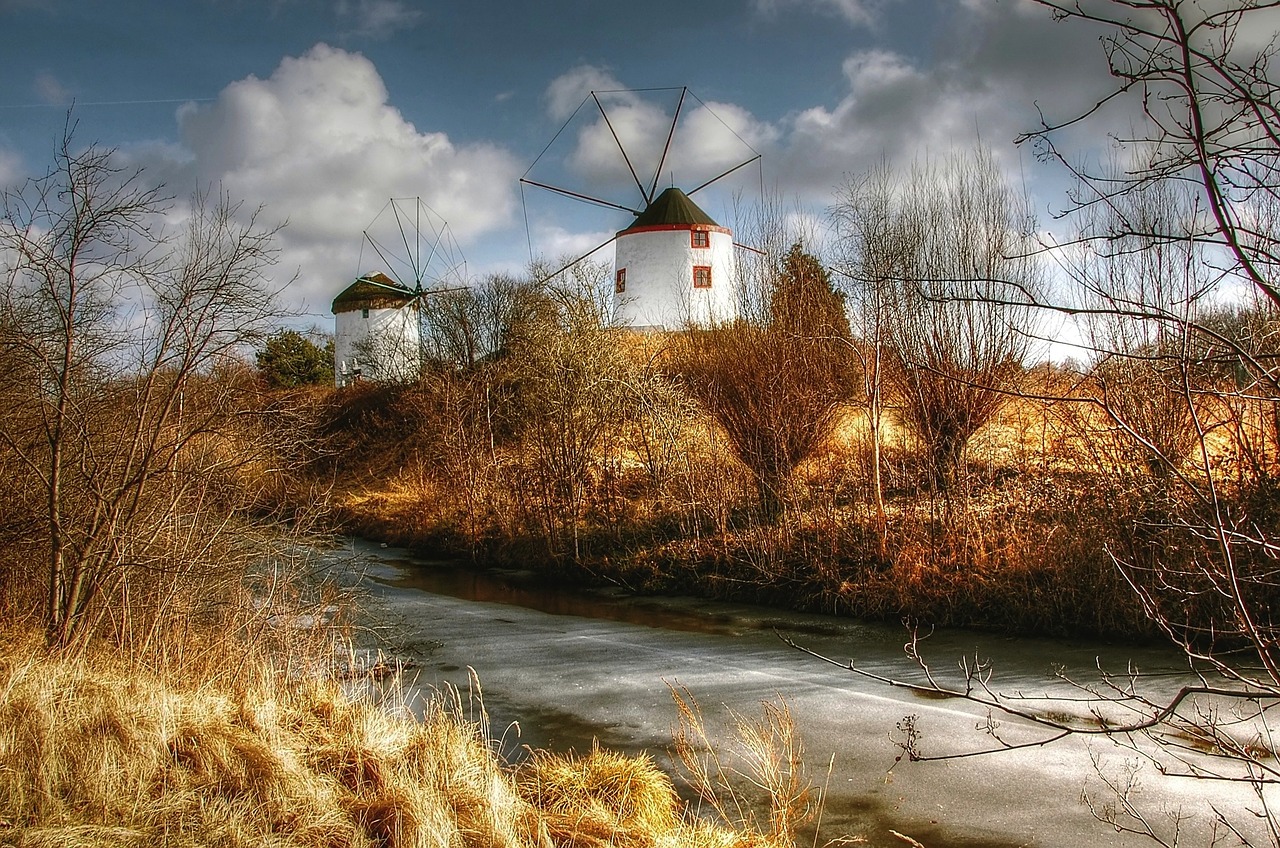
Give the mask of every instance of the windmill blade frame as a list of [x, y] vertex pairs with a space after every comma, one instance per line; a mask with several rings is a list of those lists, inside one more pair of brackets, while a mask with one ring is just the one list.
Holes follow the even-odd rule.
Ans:
[[[679, 325], [731, 319], [737, 315], [737, 274], [732, 231], [720, 225], [688, 197], [763, 159], [761, 154], [686, 86], [678, 88], [590, 91], [519, 180], [531, 265], [534, 261], [533, 237], [524, 189], [525, 184], [582, 203], [627, 212], [633, 219], [600, 244], [537, 281], [546, 283], [611, 244], [615, 244], [613, 322], [624, 326], [669, 329]], [[599, 145], [594, 152], [608, 158], [605, 128], [620, 161], [615, 177], [629, 176], [643, 203], [640, 210], [585, 191], [554, 184], [555, 180], [533, 179], [529, 175], [576, 118], [590, 100], [600, 115], [591, 129], [601, 131], [594, 138], [581, 131], [579, 145], [592, 138]], [[681, 144], [678, 135], [690, 96], [753, 154], [711, 177], [686, 194], [674, 185], [658, 193], [663, 171], [680, 152], [697, 153], [698, 146]], [[661, 135], [640, 133], [639, 138], [662, 144], [648, 185], [640, 179], [637, 161], [619, 129], [625, 125], [636, 129], [636, 120], [615, 121], [602, 95], [633, 94], [642, 91], [679, 91], [679, 98]], [[726, 156], [706, 160], [722, 168]], [[638, 108], [639, 101], [625, 101]]]
[[[446, 219], [418, 197], [391, 197], [362, 233], [362, 241], [357, 271], [363, 267], [365, 245], [372, 249], [384, 267], [385, 273], [405, 288], [419, 292], [447, 288], [450, 283], [465, 284], [467, 263]], [[389, 210], [395, 223], [397, 247], [391, 247], [381, 233], [374, 235], [375, 228]], [[403, 207], [408, 201], [414, 204], [412, 219]], [[443, 257], [444, 268], [437, 271], [437, 259]], [[427, 257], [423, 258], [423, 240], [428, 243]]]
[[[669, 158], [686, 99], [691, 96], [696, 101], [750, 151], [753, 155], [699, 185], [690, 194], [705, 188], [749, 165], [762, 159], [763, 155], [753, 147], [687, 86], [658, 88], [593, 90], [589, 91], [520, 178], [519, 182], [570, 198], [639, 215], [644, 210], [636, 210], [627, 205], [547, 182], [530, 179], [529, 175], [582, 110], [588, 102], [594, 102], [612, 137], [646, 208], [654, 202], [662, 171]], [[649, 188], [645, 188], [639, 177], [626, 146], [619, 135], [600, 96], [608, 94], [636, 94], [657, 91], [679, 91], [680, 95]]]

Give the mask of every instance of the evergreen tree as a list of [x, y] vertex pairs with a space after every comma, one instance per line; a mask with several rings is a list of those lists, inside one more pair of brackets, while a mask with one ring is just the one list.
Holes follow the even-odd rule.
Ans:
[[280, 330], [267, 338], [263, 349], [258, 352], [256, 358], [258, 368], [268, 384], [275, 388], [293, 388], [330, 382], [333, 378], [332, 340], [323, 349], [302, 333], [292, 330]]

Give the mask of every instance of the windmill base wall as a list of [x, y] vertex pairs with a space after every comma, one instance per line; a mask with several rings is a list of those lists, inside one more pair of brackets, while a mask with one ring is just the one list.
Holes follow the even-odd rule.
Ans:
[[[692, 248], [690, 228], [621, 232], [615, 243], [615, 270], [626, 271], [625, 291], [613, 295], [614, 325], [642, 329], [672, 330], [691, 324], [703, 326], [736, 318], [738, 313], [738, 292], [732, 237], [728, 232], [711, 231], [707, 248]], [[693, 283], [695, 266], [711, 268], [711, 288], [695, 288]]]
[[368, 310], [368, 318], [361, 309], [336, 313], [335, 318], [335, 380], [339, 388], [360, 380], [391, 382], [403, 381], [415, 378], [420, 368], [420, 335], [416, 310], [411, 307]]

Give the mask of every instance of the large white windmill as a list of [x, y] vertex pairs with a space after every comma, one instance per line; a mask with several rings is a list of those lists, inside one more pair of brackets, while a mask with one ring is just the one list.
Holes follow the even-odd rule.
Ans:
[[419, 198], [405, 199], [392, 198], [364, 232], [358, 268], [363, 267], [365, 246], [371, 248], [384, 270], [364, 273], [333, 299], [331, 310], [335, 317], [335, 378], [338, 388], [363, 380], [399, 382], [414, 378], [422, 366], [422, 299], [465, 282], [465, 262], [446, 222]]
[[630, 94], [635, 92], [589, 92], [566, 126], [589, 101], [595, 104], [640, 195], [639, 208], [529, 179], [527, 170], [520, 183], [544, 189], [578, 200], [624, 211], [634, 216], [630, 224], [576, 262], [614, 242], [615, 247], [613, 313], [614, 324], [639, 330], [672, 330], [689, 324], [703, 325], [735, 319], [740, 297], [732, 230], [719, 224], [693, 201], [691, 196], [762, 157], [737, 137], [754, 155], [686, 192], [673, 185], [658, 193], [658, 184], [667, 164], [687, 96], [697, 97], [683, 87], [652, 177], [647, 185], [640, 180], [632, 155], [628, 152], [599, 96], [603, 94]]

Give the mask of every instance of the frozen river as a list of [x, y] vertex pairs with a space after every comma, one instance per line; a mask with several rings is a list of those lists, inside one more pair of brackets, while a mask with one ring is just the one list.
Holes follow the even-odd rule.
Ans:
[[[547, 592], [519, 575], [477, 574], [415, 559], [403, 552], [356, 540], [345, 551], [364, 571], [378, 617], [387, 621], [393, 646], [415, 663], [418, 687], [468, 686], [468, 668], [475, 669], [495, 735], [503, 735], [507, 756], [518, 757], [522, 746], [587, 751], [595, 738], [605, 747], [631, 753], [648, 752], [665, 765], [676, 719], [670, 685], [688, 688], [713, 726], [728, 721], [728, 710], [759, 717], [761, 702], [785, 698], [803, 736], [809, 775], [827, 794], [817, 846], [841, 836], [862, 837], [872, 846], [909, 846], [893, 830], [928, 846], [1120, 846], [1156, 844], [1097, 822], [1082, 799], [1086, 792], [1098, 806], [1115, 801], [1100, 776], [1119, 777], [1135, 762], [1135, 755], [1102, 739], [1071, 738], [1045, 747], [940, 762], [898, 763], [891, 735], [904, 716], [917, 715], [924, 754], [985, 748], [991, 741], [978, 730], [986, 710], [959, 699], [928, 698], [863, 679], [800, 653], [780, 641], [779, 632], [821, 653], [893, 676], [910, 676], [914, 668], [902, 654], [906, 633], [900, 628], [689, 599], [640, 599], [605, 593]], [[1105, 666], [1122, 671], [1129, 660], [1154, 673], [1176, 670], [1178, 657], [1168, 652], [1062, 641], [1018, 639], [950, 630], [927, 639], [924, 652], [937, 671], [951, 671], [962, 656], [991, 658], [994, 688], [1027, 693], [1061, 692], [1053, 667], [1087, 677], [1100, 656]], [[1141, 764], [1134, 799], [1157, 825], [1171, 812], [1200, 817], [1186, 825], [1182, 845], [1205, 845], [1206, 802], [1243, 813], [1249, 798], [1233, 785], [1162, 777], [1148, 764]], [[1010, 741], [1030, 741], [1045, 733], [1010, 721], [1004, 726]], [[1166, 674], [1156, 684], [1174, 690], [1180, 679]]]

